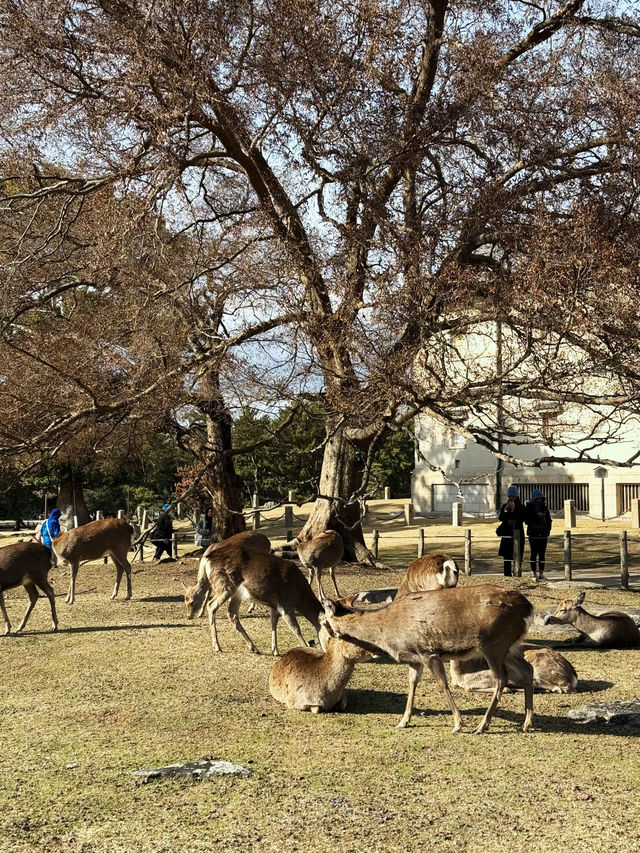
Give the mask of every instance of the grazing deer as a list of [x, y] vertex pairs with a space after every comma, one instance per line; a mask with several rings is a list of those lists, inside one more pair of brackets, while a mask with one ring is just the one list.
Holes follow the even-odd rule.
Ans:
[[[243, 545], [248, 548], [265, 553], [271, 553], [271, 543], [267, 536], [261, 533], [253, 531], [243, 531], [212, 544], [207, 548], [202, 556], [206, 557], [222, 546], [229, 544], [234, 544]], [[245, 600], [249, 602], [247, 613], [253, 612], [256, 603], [246, 591], [239, 591], [238, 604]], [[198, 618], [203, 615], [208, 599], [207, 595], [198, 614]], [[183, 583], [183, 587], [186, 591], [187, 587]]]
[[340, 534], [332, 530], [327, 530], [312, 539], [305, 541], [296, 540], [296, 547], [301, 563], [309, 571], [309, 584], [311, 584], [315, 574], [320, 598], [324, 599], [325, 595], [322, 587], [321, 578], [324, 569], [328, 569], [330, 577], [333, 583], [336, 595], [340, 596], [335, 578], [335, 567], [342, 560], [344, 553], [344, 543]]
[[[410, 665], [409, 686], [406, 708], [398, 727], [406, 727], [411, 719], [415, 690], [426, 664], [445, 694], [454, 719], [454, 733], [461, 730], [461, 717], [448, 686], [443, 660], [460, 659], [481, 655], [487, 660], [494, 679], [494, 694], [476, 733], [485, 732], [507, 681], [505, 661], [510, 650], [525, 635], [533, 616], [533, 607], [527, 599], [515, 590], [504, 590], [490, 584], [412, 593], [396, 598], [387, 608], [366, 612], [355, 612], [325, 600], [326, 624], [335, 637], [347, 640], [373, 652], [385, 652], [397, 661]], [[523, 685], [525, 693], [525, 716], [523, 731], [529, 730], [533, 717], [533, 680], [531, 666], [523, 660]]]
[[[533, 688], [544, 692], [571, 693], [576, 691], [578, 678], [575, 670], [568, 660], [555, 650], [548, 648], [519, 644], [511, 649], [505, 660], [508, 687], [521, 687], [527, 678], [527, 670], [522, 665], [523, 658], [533, 669]], [[494, 689], [494, 679], [484, 659], [475, 659], [451, 661], [450, 665], [452, 686], [472, 691], [489, 691]]]
[[303, 644], [307, 646], [295, 616], [296, 609], [319, 631], [319, 617], [322, 607], [300, 569], [292, 562], [238, 545], [231, 544], [220, 547], [207, 556], [201, 558], [196, 585], [184, 592], [188, 618], [192, 619], [199, 611], [205, 599], [209, 597], [208, 610], [214, 651], [220, 652], [215, 619], [216, 612], [223, 603], [228, 602], [228, 615], [234, 626], [246, 641], [251, 651], [257, 653], [257, 649], [240, 622], [238, 612], [239, 605], [245, 592], [253, 599], [271, 609], [272, 653], [277, 656], [277, 624], [279, 615]]
[[133, 544], [134, 534], [133, 527], [124, 519], [109, 518], [97, 520], [77, 528], [73, 528], [63, 533], [52, 541], [52, 548], [57, 558], [71, 564], [71, 578], [69, 590], [65, 600], [69, 605], [74, 602], [76, 579], [80, 563], [98, 559], [109, 554], [116, 566], [117, 576], [111, 599], [116, 598], [123, 573], [126, 573], [127, 590], [126, 599], [130, 599], [132, 594], [131, 585], [131, 566], [126, 555]]
[[545, 623], [552, 621], [573, 625], [583, 636], [591, 640], [599, 647], [626, 647], [640, 645], [640, 631], [632, 618], [624, 613], [616, 611], [607, 611], [597, 615], [588, 613], [581, 606], [585, 597], [584, 590], [572, 599], [567, 599], [561, 603], [555, 613], [545, 618]]
[[[347, 704], [345, 689], [357, 662], [371, 659], [373, 655], [368, 651], [348, 642], [331, 637], [323, 626], [319, 634], [324, 653], [319, 649], [303, 647], [294, 648], [285, 654], [272, 668], [269, 678], [269, 687], [272, 697], [288, 708], [315, 713], [337, 709], [343, 711]], [[321, 621], [325, 618], [321, 613]]]
[[58, 626], [53, 589], [48, 581], [48, 573], [51, 568], [51, 556], [48, 548], [34, 541], [26, 541], [0, 548], [0, 606], [6, 625], [5, 635], [11, 634], [11, 624], [5, 607], [3, 591], [23, 585], [30, 599], [26, 612], [16, 632], [23, 630], [32, 611], [39, 598], [38, 589], [42, 590], [49, 599], [52, 617], [52, 630], [56, 631]]
[[428, 554], [413, 560], [409, 565], [406, 573], [398, 589], [396, 597], [400, 597], [409, 593], [444, 588], [449, 588], [457, 586], [459, 573], [458, 566], [453, 559], [441, 554]]

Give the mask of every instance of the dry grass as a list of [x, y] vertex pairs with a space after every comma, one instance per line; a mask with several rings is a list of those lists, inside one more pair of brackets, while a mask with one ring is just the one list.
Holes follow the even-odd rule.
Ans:
[[[4, 853], [74, 853], [242, 851], [417, 851], [573, 851], [639, 851], [640, 783], [637, 738], [624, 728], [582, 727], [567, 719], [566, 710], [591, 702], [640, 697], [640, 650], [567, 650], [581, 680], [581, 692], [572, 696], [536, 696], [536, 731], [522, 735], [523, 695], [505, 694], [488, 734], [478, 737], [469, 734], [489, 701], [487, 695], [457, 693], [466, 731], [454, 737], [444, 699], [426, 675], [418, 690], [419, 713], [408, 730], [395, 730], [406, 697], [407, 667], [378, 662], [358, 666], [347, 713], [314, 716], [282, 709], [268, 696], [269, 655], [252, 656], [223, 616], [218, 622], [223, 655], [212, 654], [206, 623], [185, 621], [179, 582], [193, 580], [196, 561], [185, 559], [177, 564], [135, 564], [132, 601], [108, 601], [114, 570], [101, 562], [81, 567], [76, 602], [71, 608], [62, 602], [68, 579], [60, 569], [53, 571], [61, 631], [51, 635], [47, 602], [40, 601], [23, 636], [0, 638], [4, 675], [0, 701], [2, 736], [0, 755], [0, 850]], [[200, 758], [209, 755], [253, 767], [253, 777], [196, 783], [168, 780], [139, 785], [129, 775], [135, 769]], [[399, 572], [365, 572], [349, 568], [341, 574], [344, 591], [398, 584]], [[595, 604], [636, 604], [637, 593], [594, 589], [587, 599]], [[262, 614], [244, 619], [245, 627], [263, 651], [269, 648], [269, 621]], [[566, 593], [497, 578], [498, 583], [520, 584], [539, 610]], [[27, 603], [23, 590], [6, 594], [8, 609], [16, 624]], [[295, 638], [281, 625], [281, 650], [294, 646]], [[403, 563], [403, 549], [399, 546], [395, 564]], [[413, 556], [412, 542], [407, 538], [405, 551]]]

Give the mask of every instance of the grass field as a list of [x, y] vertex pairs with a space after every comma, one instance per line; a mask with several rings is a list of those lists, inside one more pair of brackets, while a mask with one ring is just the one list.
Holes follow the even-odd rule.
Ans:
[[[23, 636], [0, 637], [2, 668], [0, 766], [0, 849], [1, 853], [125, 851], [180, 853], [207, 851], [531, 851], [611, 852], [640, 851], [640, 750], [633, 729], [581, 726], [566, 717], [568, 710], [593, 701], [626, 700], [640, 696], [640, 650], [566, 650], [581, 679], [577, 695], [536, 695], [535, 732], [522, 734], [523, 695], [505, 693], [487, 735], [470, 735], [489, 701], [487, 695], [454, 691], [464, 718], [464, 732], [454, 736], [445, 700], [427, 675], [417, 690], [417, 714], [410, 729], [395, 730], [405, 704], [407, 667], [382, 663], [359, 664], [352, 680], [349, 709], [343, 714], [313, 715], [284, 710], [269, 697], [267, 683], [272, 657], [251, 655], [223, 616], [218, 621], [223, 654], [212, 653], [206, 621], [186, 621], [179, 582], [192, 582], [197, 561], [185, 558], [174, 564], [135, 563], [132, 601], [108, 601], [115, 571], [101, 562], [81, 567], [75, 605], [63, 604], [68, 578], [63, 568], [52, 571], [60, 622], [58, 635], [51, 634], [48, 603], [40, 600]], [[252, 768], [252, 777], [199, 781], [157, 780], [142, 786], [131, 778], [132, 771], [207, 756], [224, 759]], [[344, 569], [339, 576], [342, 592], [396, 585], [407, 557], [414, 555], [413, 534], [384, 556], [392, 571]], [[546, 609], [567, 592], [493, 576], [492, 583], [519, 585], [537, 609]], [[590, 589], [587, 603], [638, 605], [638, 593]], [[269, 649], [269, 626], [265, 611], [242, 620], [261, 651]], [[16, 625], [27, 603], [23, 589], [6, 593], [7, 607]], [[281, 623], [279, 633], [281, 652], [296, 644], [294, 636]], [[483, 581], [476, 575], [462, 583]]]

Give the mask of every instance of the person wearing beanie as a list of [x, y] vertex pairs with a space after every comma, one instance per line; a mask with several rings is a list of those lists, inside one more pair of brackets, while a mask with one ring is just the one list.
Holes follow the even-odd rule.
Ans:
[[524, 524], [525, 510], [519, 496], [517, 487], [511, 484], [507, 490], [507, 502], [502, 505], [499, 514], [500, 525], [497, 532], [502, 530], [499, 549], [499, 555], [503, 557], [504, 565], [504, 577], [512, 576], [512, 567], [514, 555], [514, 534], [517, 530], [520, 535], [520, 561], [524, 552]]
[[159, 560], [165, 551], [169, 557], [172, 557], [171, 548], [171, 543], [173, 532], [173, 526], [169, 511], [170, 503], [165, 503], [162, 508], [162, 511], [157, 521], [156, 526], [152, 534], [151, 541], [156, 547], [156, 551], [154, 556], [154, 560]]
[[527, 525], [527, 534], [530, 546], [530, 563], [533, 580], [537, 582], [544, 579], [545, 557], [548, 540], [551, 531], [552, 521], [543, 492], [537, 488], [533, 488], [531, 495], [531, 500], [525, 505], [525, 521]]

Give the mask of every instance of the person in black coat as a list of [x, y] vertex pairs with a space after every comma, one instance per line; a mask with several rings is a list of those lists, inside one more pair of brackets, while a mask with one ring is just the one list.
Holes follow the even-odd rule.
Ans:
[[500, 522], [504, 524], [507, 532], [501, 538], [499, 549], [499, 555], [503, 557], [504, 563], [504, 576], [512, 576], [512, 566], [514, 555], [514, 531], [520, 531], [520, 562], [524, 552], [524, 530], [525, 508], [519, 497], [517, 486], [509, 485], [507, 492], [507, 502], [502, 505], [499, 514]]
[[543, 580], [545, 565], [545, 557], [548, 540], [552, 525], [552, 520], [542, 491], [536, 488], [532, 490], [531, 499], [525, 506], [525, 519], [530, 546], [530, 562], [533, 579], [537, 581]]
[[213, 508], [208, 508], [205, 515], [201, 517], [197, 524], [194, 539], [195, 545], [206, 549], [211, 543], [211, 533], [213, 513]]
[[170, 504], [163, 505], [162, 511], [156, 523], [151, 540], [156, 547], [156, 551], [154, 556], [154, 560], [159, 560], [165, 551], [172, 558], [171, 548], [173, 529], [172, 521], [168, 511]]

